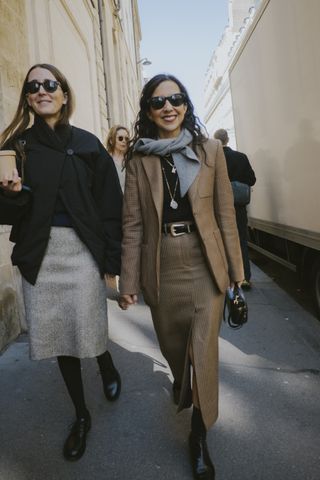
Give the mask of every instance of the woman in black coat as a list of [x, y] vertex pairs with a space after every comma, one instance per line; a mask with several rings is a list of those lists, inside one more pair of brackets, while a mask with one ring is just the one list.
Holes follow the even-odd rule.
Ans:
[[[18, 266], [21, 273], [30, 341], [30, 354], [32, 359], [57, 357], [59, 366], [76, 411], [76, 419], [64, 445], [63, 453], [67, 460], [77, 460], [83, 455], [86, 445], [86, 435], [91, 426], [90, 415], [85, 402], [81, 373], [80, 358], [96, 357], [102, 377], [104, 392], [109, 401], [116, 400], [120, 394], [121, 380], [107, 349], [108, 332], [105, 276], [114, 276], [120, 274], [121, 222], [122, 194], [116, 170], [112, 159], [100, 142], [93, 134], [70, 125], [69, 120], [73, 110], [73, 94], [65, 77], [56, 67], [46, 64], [37, 64], [30, 68], [23, 84], [17, 111], [13, 120], [3, 133], [0, 142], [1, 149], [14, 149], [18, 158], [18, 170], [13, 171], [13, 181], [4, 178], [0, 184], [0, 222], [13, 224], [10, 239], [15, 243], [12, 255], [12, 263]], [[27, 129], [33, 116], [33, 125]]]

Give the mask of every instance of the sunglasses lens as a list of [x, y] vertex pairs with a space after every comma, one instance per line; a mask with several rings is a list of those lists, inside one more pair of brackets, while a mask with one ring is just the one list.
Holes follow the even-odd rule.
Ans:
[[117, 138], [121, 143], [124, 139], [127, 143], [129, 140], [129, 138], [127, 137], [122, 136], [118, 136]]
[[43, 86], [44, 88], [47, 92], [51, 93], [57, 90], [59, 83], [57, 81], [51, 80], [46, 79], [45, 81], [44, 79]]
[[40, 86], [39, 82], [35, 81], [31, 81], [26, 84], [26, 93], [30, 93], [33, 94], [39, 91]]
[[166, 97], [160, 96], [156, 97], [152, 97], [150, 100], [150, 106], [155, 110], [161, 109], [164, 106], [166, 101]]
[[169, 102], [174, 106], [181, 106], [185, 101], [185, 95], [182, 93], [178, 93], [180, 94], [174, 94], [169, 97], [168, 98]]

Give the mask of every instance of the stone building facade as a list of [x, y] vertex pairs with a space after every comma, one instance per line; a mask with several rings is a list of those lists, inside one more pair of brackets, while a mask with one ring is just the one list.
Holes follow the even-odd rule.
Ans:
[[230, 140], [229, 144], [232, 148], [236, 147], [232, 106], [232, 101], [229, 80], [229, 69], [237, 52], [247, 28], [251, 24], [261, 0], [229, 0], [229, 21], [223, 33], [218, 45], [213, 52], [207, 69], [205, 81], [205, 121], [210, 137], [218, 128], [225, 128], [228, 132]]
[[[67, 77], [75, 93], [76, 109], [72, 119], [72, 123], [97, 135], [103, 143], [108, 130], [113, 124], [120, 123], [131, 127], [135, 119], [142, 82], [139, 50], [141, 35], [137, 0], [0, 0], [0, 132], [10, 122], [17, 106], [21, 86], [25, 75], [30, 66], [36, 63], [51, 63], [58, 67]], [[25, 328], [19, 276], [11, 266], [10, 259], [11, 245], [8, 239], [10, 227], [0, 226], [0, 351]]]

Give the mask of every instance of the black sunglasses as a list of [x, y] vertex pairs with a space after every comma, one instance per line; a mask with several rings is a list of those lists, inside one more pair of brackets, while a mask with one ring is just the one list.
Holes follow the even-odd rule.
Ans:
[[41, 86], [43, 87], [46, 92], [51, 93], [55, 92], [60, 84], [61, 83], [55, 80], [46, 79], [42, 82], [40, 82], [36, 80], [32, 80], [32, 81], [26, 83], [25, 89], [26, 93], [30, 93], [33, 94], [39, 92]]
[[121, 135], [116, 138], [121, 142], [124, 140], [127, 142], [129, 141], [129, 137], [125, 136], [121, 136]]
[[167, 100], [169, 101], [172, 106], [176, 107], [180, 106], [185, 103], [186, 103], [186, 95], [183, 93], [178, 93], [168, 96], [158, 96], [152, 97], [148, 100], [148, 104], [155, 110], [159, 110], [159, 109], [163, 108]]

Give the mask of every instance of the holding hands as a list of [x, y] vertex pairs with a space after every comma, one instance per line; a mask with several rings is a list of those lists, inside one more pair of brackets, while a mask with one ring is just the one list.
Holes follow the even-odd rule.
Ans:
[[[118, 293], [117, 295], [117, 300], [119, 307], [123, 310], [127, 310], [131, 304], [132, 305], [137, 304], [138, 300], [138, 295], [136, 294], [125, 294], [118, 296]], [[105, 274], [105, 279], [107, 287], [119, 292], [118, 284], [118, 280], [117, 276], [109, 274]]]

